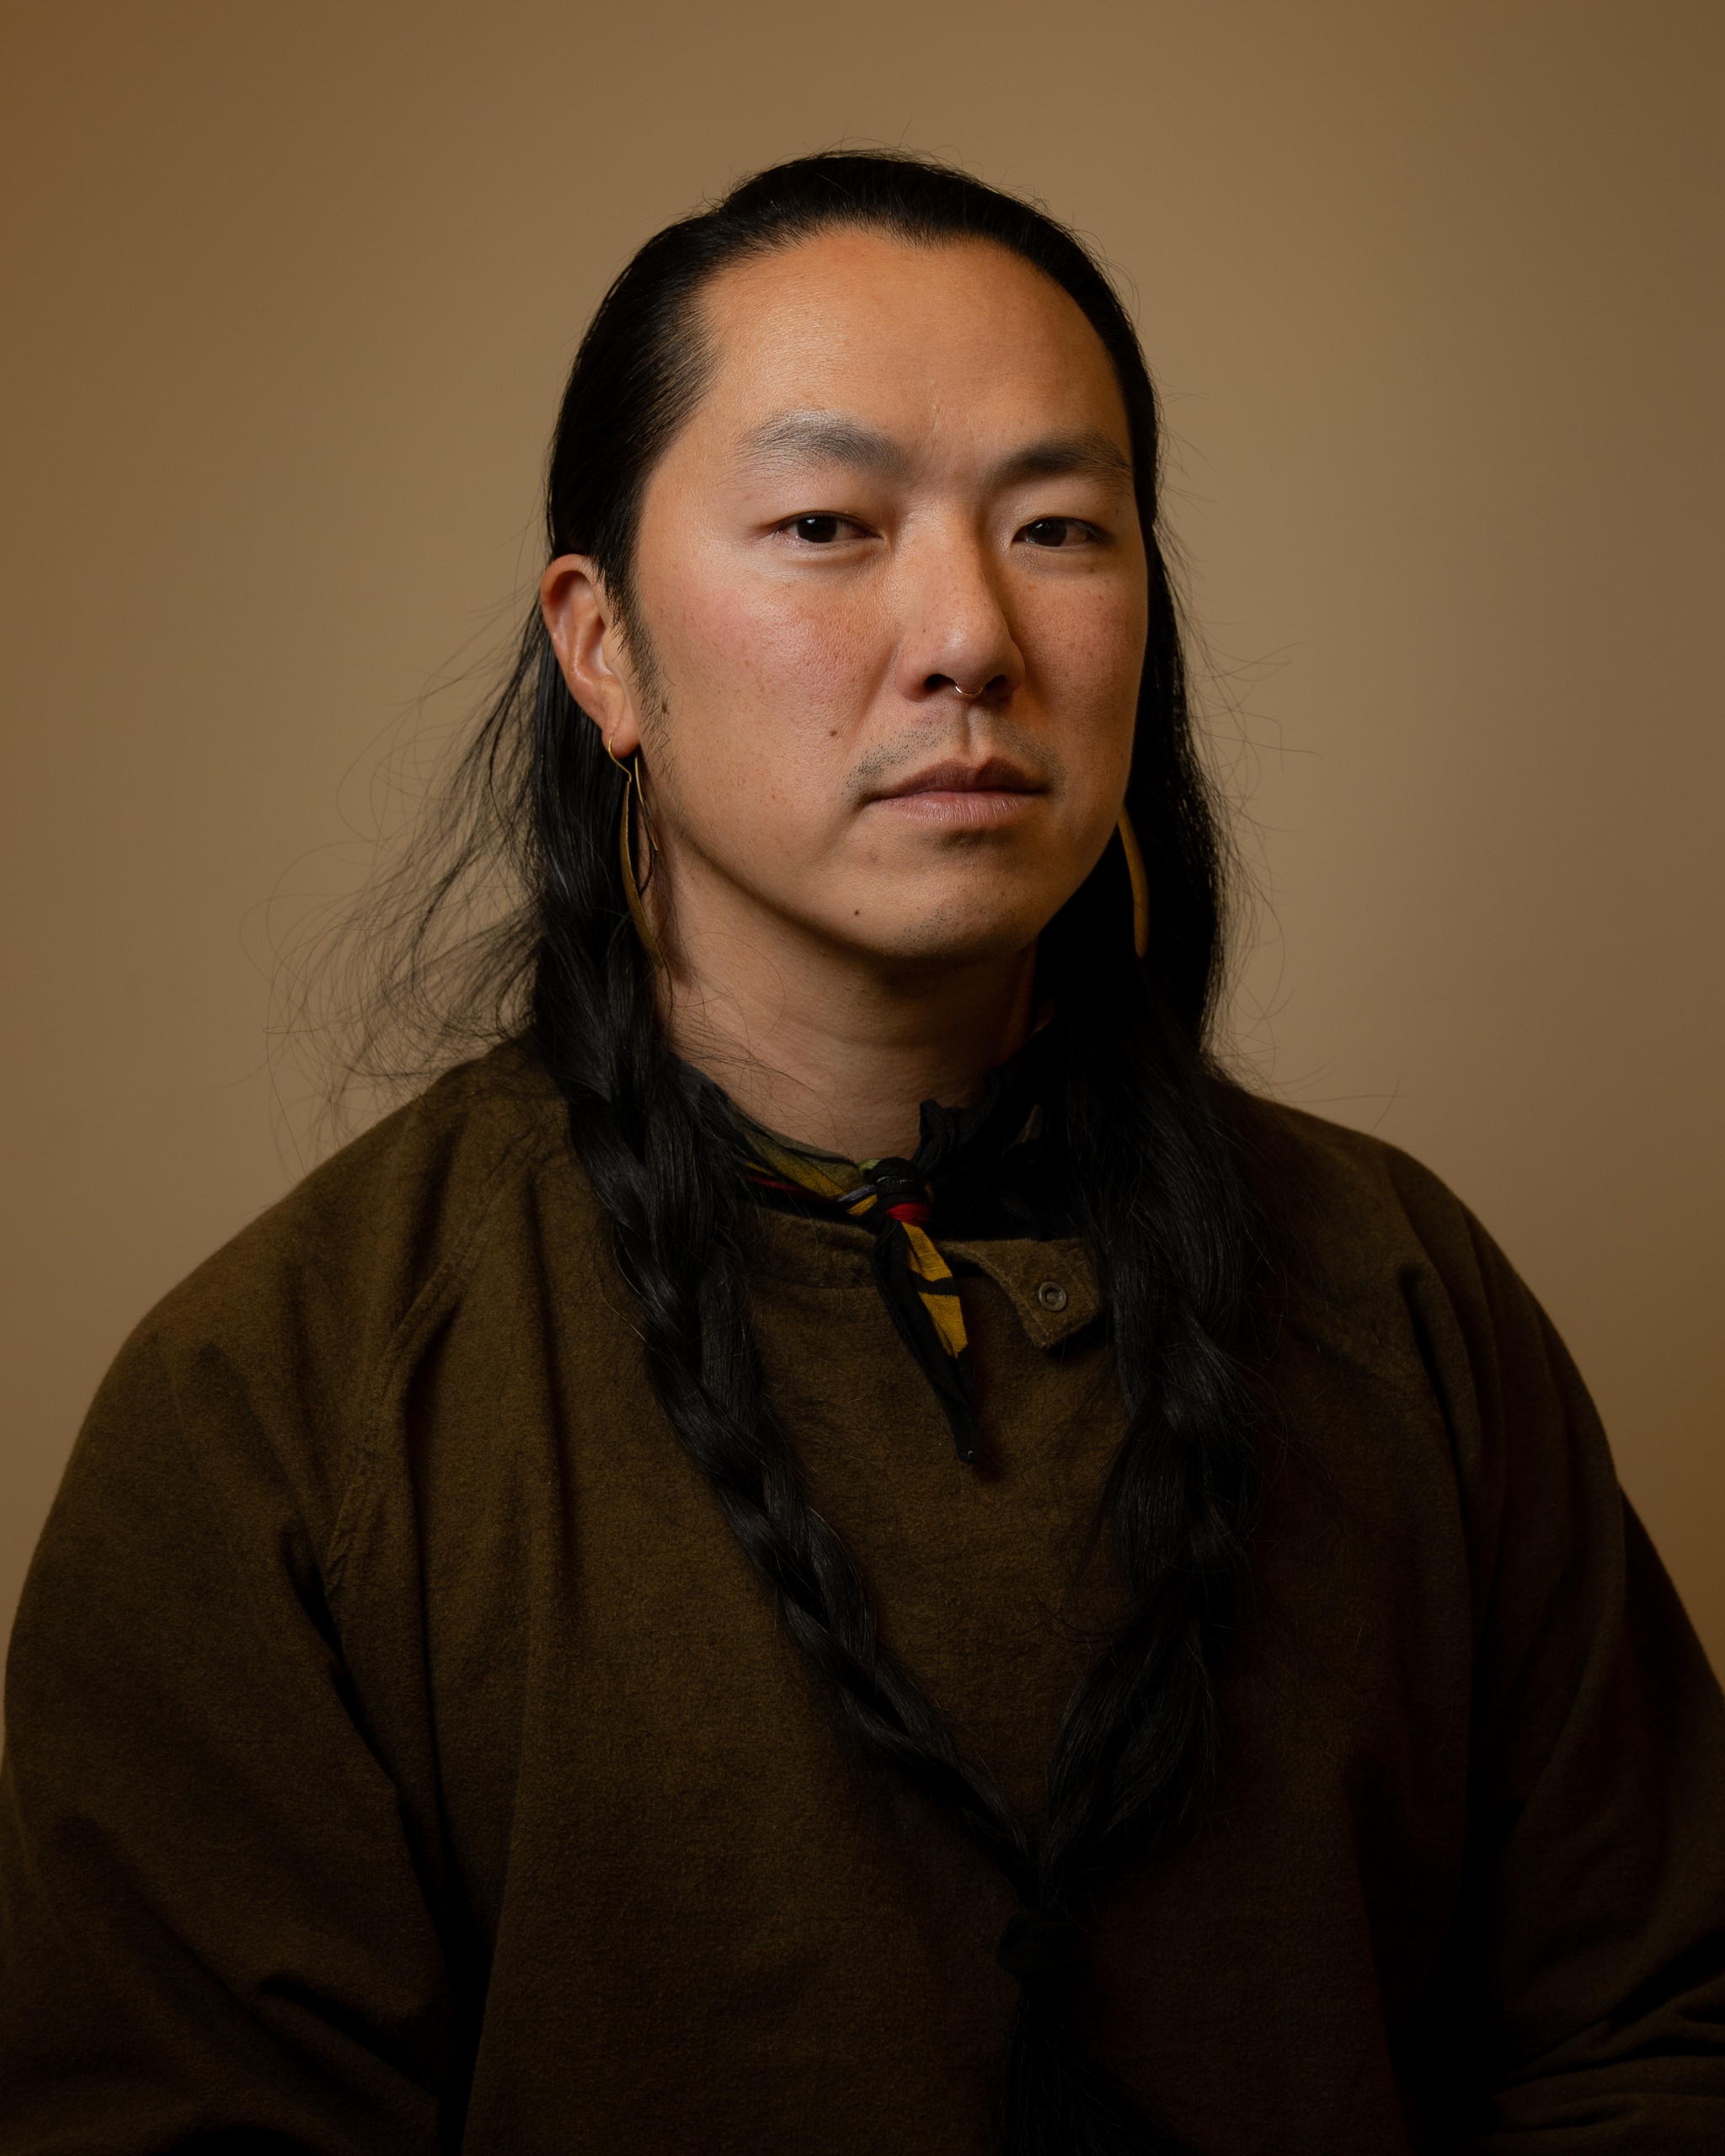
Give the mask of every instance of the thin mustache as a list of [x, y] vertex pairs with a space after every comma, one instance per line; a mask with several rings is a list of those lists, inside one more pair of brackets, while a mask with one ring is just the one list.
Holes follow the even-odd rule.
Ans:
[[[914, 725], [864, 755], [852, 769], [850, 788], [858, 803], [929, 787], [932, 772], [986, 773], [993, 766], [1008, 773], [1012, 790], [1057, 790], [1065, 779], [1064, 762], [1051, 748], [1029, 739], [1004, 715], [992, 713], [982, 725], [967, 712], [964, 723], [944, 740], [931, 740], [927, 725]], [[996, 782], [984, 776], [959, 780], [959, 787], [988, 786]], [[971, 742], [983, 752], [980, 759], [963, 752]]]

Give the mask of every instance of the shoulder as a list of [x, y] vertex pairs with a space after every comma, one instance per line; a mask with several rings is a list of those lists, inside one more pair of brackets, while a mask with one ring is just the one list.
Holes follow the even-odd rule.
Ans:
[[537, 1163], [568, 1143], [563, 1107], [550, 1079], [525, 1051], [511, 1045], [446, 1075], [425, 1092], [337, 1152], [193, 1273], [152, 1314], [158, 1327], [177, 1331], [239, 1321], [251, 1310], [275, 1310], [286, 1293], [310, 1316], [339, 1319], [342, 1331], [362, 1339], [388, 1333], [481, 1240], [504, 1193], [531, 1176]]
[[1505, 1358], [1544, 1364], [1557, 1349], [1543, 1313], [1479, 1219], [1435, 1173], [1407, 1152], [1383, 1140], [1279, 1103], [1241, 1096], [1240, 1126], [1249, 1164], [1268, 1199], [1292, 1322], [1325, 1348], [1394, 1381], [1428, 1387], [1440, 1373], [1493, 1385]]
[[1256, 1101], [1244, 1117], [1264, 1166], [1285, 1286], [1274, 1383], [1310, 1454], [1358, 1491], [1399, 1490], [1406, 1513], [1434, 1525], [1451, 1512], [1466, 1542], [1474, 1625], [1482, 1626], [1493, 1593], [1514, 1592], [1535, 1604], [1579, 1550], [1594, 1549], [1608, 1568], [1621, 1557], [1621, 1502], [1606, 1439], [1581, 1377], [1541, 1305], [1472, 1213], [1431, 1171], [1396, 1146], [1290, 1108]]
[[[278, 1461], [311, 1519], [333, 1520], [376, 1401], [457, 1302], [489, 1248], [531, 1221], [534, 1186], [553, 1163], [572, 1163], [564, 1108], [548, 1075], [526, 1051], [511, 1044], [453, 1072], [339, 1151], [196, 1269], [148, 1314], [121, 1351], [92, 1412], [92, 1423], [136, 1428], [170, 1413], [195, 1451], [231, 1449], [245, 1430]], [[590, 1203], [578, 1172], [569, 1179], [577, 1203]]]
[[1482, 1232], [1463, 1202], [1429, 1168], [1407, 1152], [1379, 1138], [1262, 1097], [1242, 1096], [1241, 1122], [1247, 1147], [1288, 1192], [1306, 1231], [1339, 1255], [1351, 1251], [1374, 1268], [1405, 1261], [1412, 1253], [1459, 1258]]

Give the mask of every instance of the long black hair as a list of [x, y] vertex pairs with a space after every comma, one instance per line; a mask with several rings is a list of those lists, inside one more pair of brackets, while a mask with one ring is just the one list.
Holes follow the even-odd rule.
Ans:
[[[634, 539], [646, 478], [702, 392], [708, 360], [697, 305], [704, 282], [731, 264], [836, 226], [873, 227], [919, 245], [983, 240], [1012, 250], [1070, 294], [1107, 348], [1124, 400], [1149, 568], [1149, 634], [1127, 798], [1150, 881], [1151, 949], [1136, 960], [1126, 870], [1114, 846], [1043, 935], [1039, 969], [1060, 1001], [1063, 1069], [1056, 1143], [1105, 1296], [1126, 1422], [1104, 1494], [1104, 1529], [1130, 1614], [1071, 1701], [1049, 1770], [1046, 1827], [1035, 1836], [983, 1772], [961, 1757], [936, 1709], [879, 1636], [853, 1560], [804, 1496], [794, 1444], [764, 1384], [745, 1310], [748, 1225], [734, 1129], [721, 1095], [671, 1050], [653, 974], [626, 907], [616, 841], [625, 782], [569, 691], [536, 609], [460, 782], [482, 806], [466, 832], [468, 858], [487, 835], [512, 851], [523, 897], [519, 913], [466, 949], [467, 984], [516, 995], [531, 1042], [566, 1097], [574, 1144], [612, 1230], [617, 1260], [637, 1301], [648, 1374], [672, 1433], [707, 1476], [734, 1532], [867, 1752], [902, 1773], [968, 1829], [1022, 1901], [997, 1951], [1022, 1988], [1001, 2089], [1001, 2144], [1009, 2156], [1173, 2148], [1147, 2110], [1090, 2058], [1069, 2009], [1092, 1913], [1110, 1882], [1170, 1838], [1211, 1774], [1217, 1748], [1216, 1664], [1232, 1630], [1258, 1476], [1247, 1341], [1257, 1236], [1229, 1091], [1205, 1054], [1222, 941], [1222, 854], [1210, 797], [1193, 743], [1175, 600], [1158, 533], [1159, 425], [1155, 396], [1134, 330], [1103, 270], [1076, 237], [1038, 209], [949, 168], [910, 156], [830, 153], [777, 166], [647, 242], [606, 294], [575, 359], [552, 446], [546, 499], [549, 552], [591, 556], [628, 627]], [[435, 890], [414, 923], [421, 939], [460, 883], [458, 867]]]

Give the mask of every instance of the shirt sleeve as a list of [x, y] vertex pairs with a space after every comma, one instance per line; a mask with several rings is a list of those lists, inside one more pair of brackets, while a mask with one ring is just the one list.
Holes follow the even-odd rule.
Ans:
[[308, 1531], [281, 1466], [238, 1392], [218, 1449], [188, 1447], [165, 1362], [147, 1332], [135, 1338], [99, 1396], [74, 1453], [26, 1586], [9, 1657], [7, 1758], [0, 1786], [0, 2151], [6, 2156], [136, 2156], [179, 2150], [387, 2156], [436, 2150], [451, 2073], [452, 2012], [443, 1955], [391, 1781], [360, 1732]]
[[1622, 1496], [1592, 1402], [1561, 1342], [1527, 1291], [1482, 1235], [1475, 1246], [1482, 1294], [1457, 1299], [1471, 1380], [1466, 1406], [1448, 1388], [1474, 1553], [1477, 1649], [1466, 1892], [1429, 2027], [1432, 2049], [1419, 2079], [1433, 2094], [1434, 2146], [1482, 2156], [1714, 2156], [1725, 2148], [1725, 1700], [1650, 1541]]

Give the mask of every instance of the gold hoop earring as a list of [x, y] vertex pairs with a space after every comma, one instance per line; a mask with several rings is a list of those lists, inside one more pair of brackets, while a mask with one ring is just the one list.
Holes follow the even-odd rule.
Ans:
[[1149, 937], [1149, 891], [1142, 855], [1128, 812], [1123, 807], [1116, 828], [1128, 867], [1132, 899], [1134, 949], [1137, 958], [1141, 961], [1147, 956]]
[[641, 760], [638, 750], [628, 766], [616, 756], [608, 739], [604, 742], [607, 755], [626, 777], [619, 826], [620, 868], [627, 905], [639, 942], [654, 966], [665, 969], [665, 962], [648, 917], [635, 873], [633, 848], [632, 811], [635, 800], [640, 803], [642, 819], [652, 843], [642, 785]]

